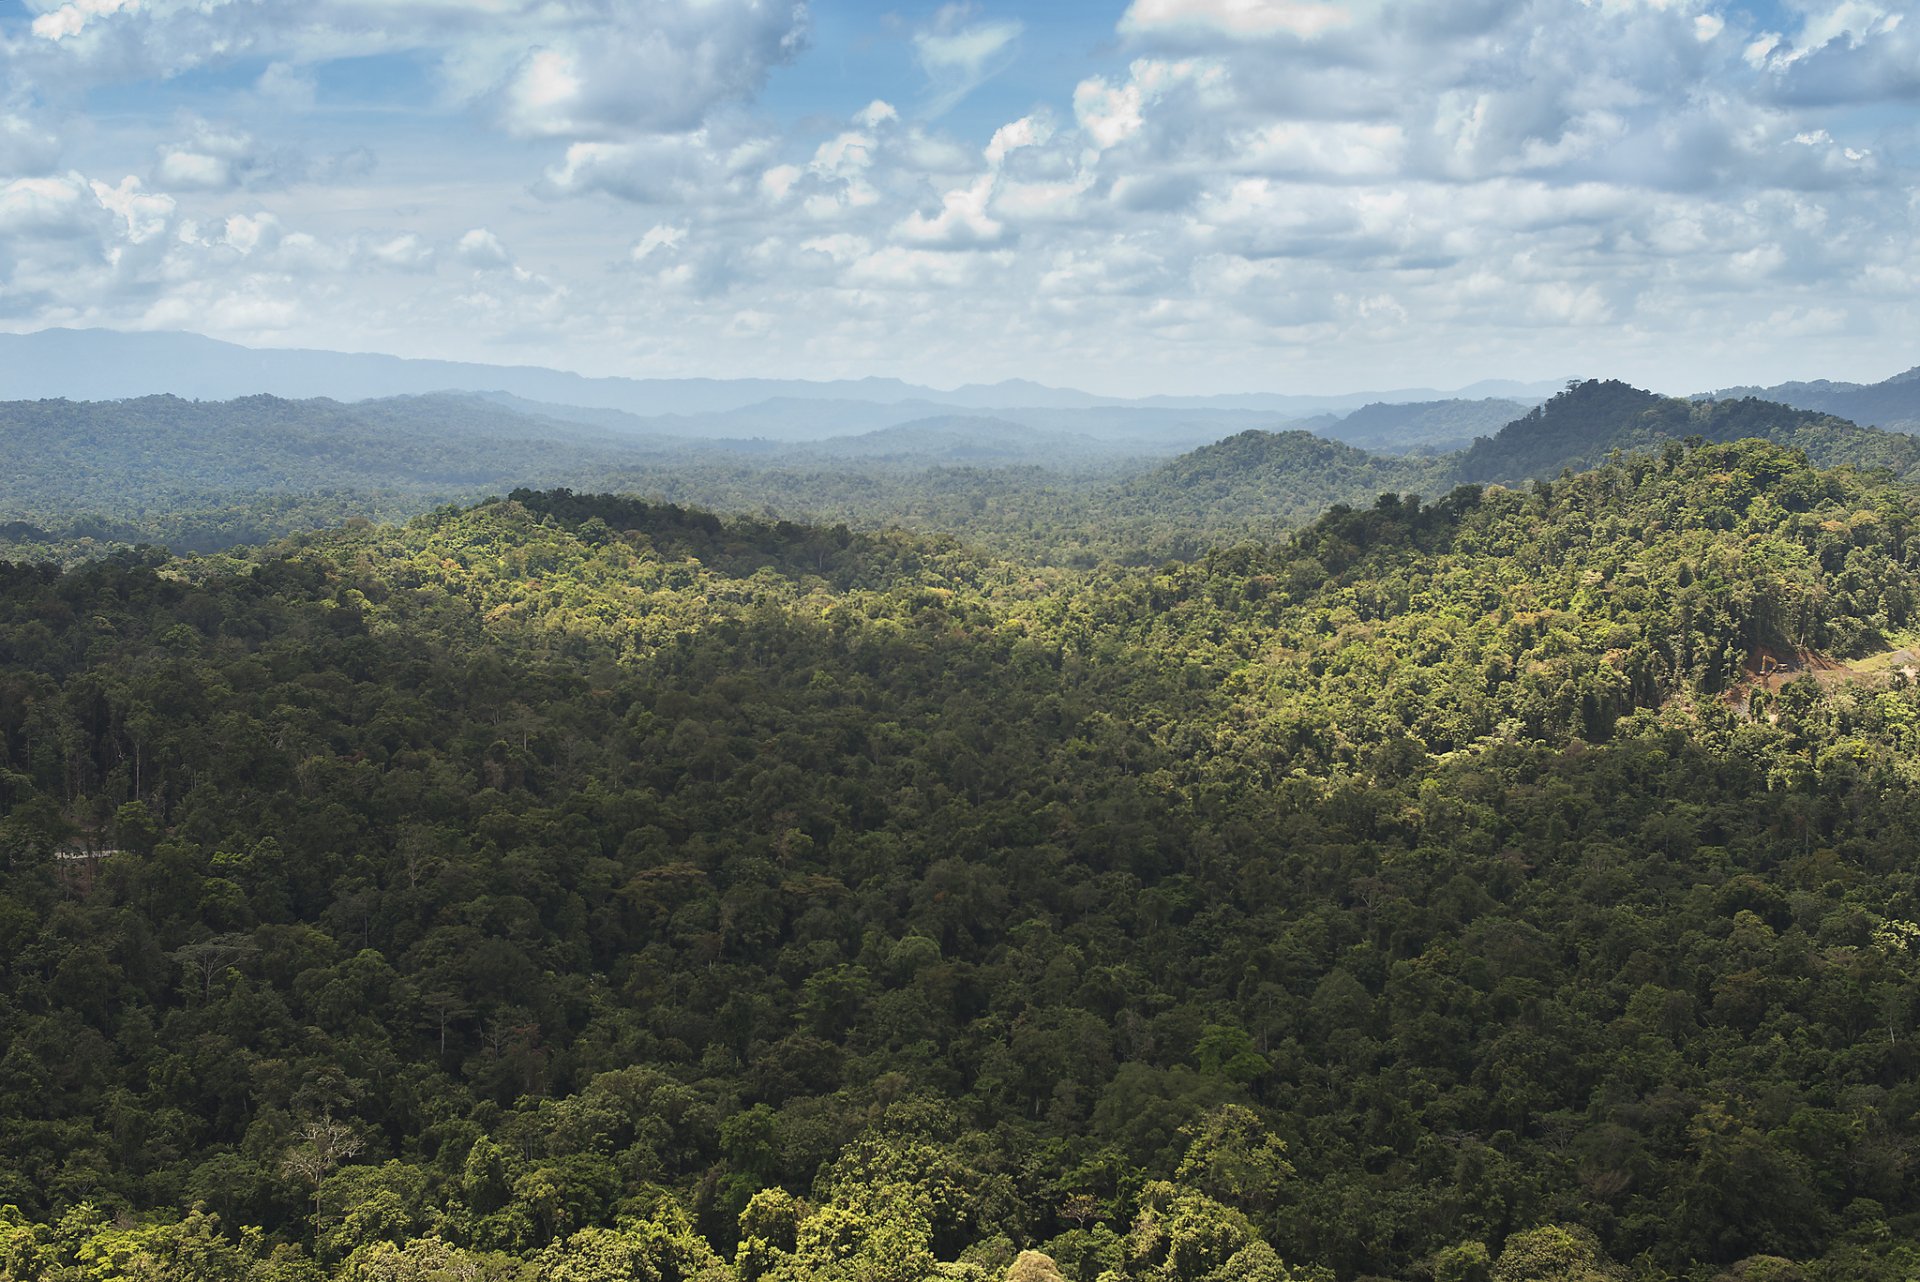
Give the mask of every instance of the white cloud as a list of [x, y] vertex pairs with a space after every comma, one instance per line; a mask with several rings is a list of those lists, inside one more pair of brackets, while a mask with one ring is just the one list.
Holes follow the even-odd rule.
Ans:
[[799, 165], [783, 164], [768, 169], [761, 175], [760, 186], [773, 200], [780, 201], [785, 199], [805, 172]]
[[581, 124], [572, 116], [582, 105], [582, 95], [585, 85], [574, 57], [566, 52], [550, 49], [534, 50], [517, 70], [504, 90], [507, 103], [506, 116], [515, 132], [528, 134], [565, 135], [580, 132]]
[[1006, 227], [988, 213], [988, 204], [994, 189], [994, 177], [986, 174], [966, 188], [945, 192], [939, 213], [930, 218], [917, 211], [910, 214], [896, 229], [901, 238], [912, 243], [947, 248], [974, 248], [998, 244], [1005, 238]]
[[31, 24], [31, 32], [40, 38], [57, 42], [80, 34], [90, 22], [124, 10], [139, 9], [142, 0], [70, 0], [54, 10], [37, 16]]
[[223, 242], [243, 255], [250, 255], [264, 246], [270, 247], [278, 238], [279, 222], [273, 215], [264, 212], [254, 215], [233, 214], [226, 221]]
[[970, 256], [950, 254], [927, 249], [890, 246], [871, 253], [853, 264], [848, 274], [851, 282], [887, 289], [959, 288], [969, 282], [972, 271]]
[[663, 225], [651, 227], [631, 249], [629, 256], [633, 262], [639, 262], [660, 251], [669, 251], [680, 245], [686, 238], [688, 228]]
[[1146, 123], [1146, 109], [1180, 88], [1196, 86], [1206, 90], [1219, 90], [1225, 86], [1226, 75], [1219, 63], [1209, 60], [1163, 60], [1142, 58], [1131, 64], [1126, 82], [1115, 84], [1097, 76], [1083, 81], [1074, 90], [1073, 103], [1077, 122], [1093, 146], [1101, 150], [1114, 148], [1140, 131]]
[[1015, 19], [969, 23], [968, 7], [952, 3], [940, 11], [932, 28], [915, 33], [913, 40], [916, 58], [928, 81], [928, 115], [937, 117], [946, 113], [1006, 66], [1025, 25]]
[[391, 269], [408, 272], [430, 271], [434, 258], [434, 249], [422, 236], [412, 232], [406, 232], [370, 242], [364, 246], [364, 254], [372, 262]]
[[1246, 135], [1239, 145], [1244, 168], [1303, 173], [1334, 179], [1364, 176], [1380, 178], [1401, 172], [1407, 142], [1402, 127], [1392, 124], [1321, 123], [1289, 121], [1263, 126]]
[[127, 239], [134, 244], [140, 244], [164, 233], [176, 208], [176, 201], [170, 195], [144, 192], [139, 179], [128, 175], [115, 187], [96, 180], [88, 184], [100, 205], [123, 219]]
[[552, 197], [601, 193], [644, 204], [706, 203], [741, 200], [769, 179], [757, 147], [736, 145], [705, 130], [682, 134], [651, 135], [632, 141], [579, 142], [569, 145], [562, 163], [548, 170], [540, 189]]
[[187, 190], [220, 191], [242, 186], [253, 187], [279, 185], [304, 177], [308, 167], [302, 155], [290, 148], [267, 148], [250, 131], [194, 117], [187, 122], [187, 138], [161, 145], [151, 177], [157, 187]]
[[1010, 153], [1021, 148], [1043, 145], [1052, 139], [1054, 131], [1050, 121], [1029, 115], [1001, 127], [995, 131], [984, 153], [985, 158], [990, 166], [998, 169]]
[[1134, 0], [1121, 20], [1121, 29], [1129, 34], [1144, 35], [1200, 29], [1242, 38], [1282, 35], [1307, 38], [1352, 26], [1376, 6], [1353, 0]]
[[254, 91], [263, 99], [285, 110], [301, 111], [313, 108], [317, 93], [317, 81], [312, 70], [277, 61], [268, 65], [255, 82]]
[[455, 252], [460, 261], [480, 270], [496, 270], [512, 265], [512, 258], [501, 239], [492, 231], [484, 227], [470, 229], [462, 234], [457, 244]]
[[29, 234], [62, 236], [83, 234], [87, 224], [89, 188], [76, 173], [64, 177], [22, 178], [0, 185], [0, 234], [9, 235]]
[[874, 130], [887, 123], [899, 120], [899, 113], [893, 105], [883, 100], [876, 99], [854, 116], [854, 121], [865, 129]]
[[155, 171], [155, 180], [162, 185], [177, 188], [220, 190], [234, 185], [232, 168], [228, 160], [204, 153], [177, 148], [165, 148]]
[[800, 243], [799, 248], [804, 252], [822, 255], [836, 264], [844, 264], [855, 261], [871, 252], [872, 245], [866, 238], [848, 233], [839, 233], [834, 235], [814, 237]]
[[846, 179], [853, 178], [872, 167], [876, 139], [870, 134], [858, 132], [844, 132], [818, 146], [809, 167], [814, 173], [833, 178]]

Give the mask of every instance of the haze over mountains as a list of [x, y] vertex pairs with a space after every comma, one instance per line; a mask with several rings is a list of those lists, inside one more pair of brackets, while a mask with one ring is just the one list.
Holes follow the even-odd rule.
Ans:
[[1863, 425], [1902, 430], [1920, 429], [1920, 367], [1916, 367], [1877, 383], [1867, 384], [1821, 380], [1785, 383], [1769, 387], [1748, 386], [1725, 389], [1711, 395], [1722, 400], [1749, 396], [1843, 417]]
[[[1439, 496], [1459, 484], [1521, 481], [1596, 466], [1617, 450], [1653, 449], [1695, 436], [1718, 442], [1757, 437], [1805, 451], [1812, 461], [1920, 474], [1920, 438], [1753, 396], [1681, 399], [1598, 379], [1563, 387], [1550, 401], [1457, 397], [1397, 403], [1369, 393], [1359, 405], [1298, 417], [1244, 406], [1191, 408], [1158, 403], [1065, 404], [1086, 395], [1022, 383], [945, 392], [893, 383], [643, 382], [312, 353], [259, 353], [185, 336], [61, 332], [0, 340], [0, 350], [48, 357], [7, 361], [4, 386], [75, 390], [148, 378], [203, 390], [322, 376], [333, 361], [353, 390], [451, 376], [676, 410], [643, 414], [612, 404], [562, 404], [495, 387], [343, 399], [256, 393], [225, 400], [190, 400], [171, 392], [121, 399], [0, 401], [0, 438], [18, 464], [0, 479], [0, 521], [17, 554], [86, 557], [106, 547], [147, 542], [198, 552], [278, 539], [359, 516], [390, 521], [526, 486], [612, 491], [723, 511], [866, 528], [913, 527], [1064, 564], [1187, 556], [1212, 543], [1274, 537], [1337, 504], [1365, 504], [1384, 492]], [[1908, 377], [1870, 388], [1791, 384], [1783, 396], [1873, 398], [1896, 409], [1920, 382]], [[985, 408], [953, 403], [992, 395], [1054, 402]], [[156, 361], [169, 352], [187, 354], [168, 375]]]
[[[583, 411], [617, 411], [651, 421], [746, 412], [742, 420], [772, 432], [794, 433], [795, 410], [800, 403], [823, 402], [810, 416], [831, 421], [852, 413], [867, 431], [951, 410], [1134, 411], [1143, 417], [1122, 420], [1129, 425], [1179, 423], [1194, 412], [1275, 416], [1291, 419], [1352, 411], [1374, 402], [1402, 403], [1498, 397], [1533, 402], [1559, 389], [1564, 379], [1524, 384], [1496, 379], [1451, 392], [1427, 388], [1404, 388], [1333, 395], [1245, 394], [1117, 398], [1019, 380], [941, 390], [884, 378], [833, 381], [597, 378], [528, 366], [497, 366], [306, 350], [251, 349], [187, 333], [49, 329], [28, 334], [0, 335], [0, 400], [66, 399], [115, 400], [167, 393], [189, 399], [224, 400], [261, 393], [292, 399], [324, 397], [344, 401], [454, 391], [495, 394]], [[629, 424], [636, 430], [703, 435], [754, 434], [711, 419], [699, 422]], [[863, 419], [853, 406], [904, 408], [869, 410]]]
[[71, 560], [139, 542], [199, 553], [274, 540], [360, 516], [387, 521], [528, 486], [627, 493], [695, 507], [870, 529], [911, 527], [1066, 565], [1188, 556], [1213, 543], [1276, 537], [1336, 504], [1366, 504], [1383, 491], [1438, 497], [1459, 484], [1523, 481], [1596, 466], [1615, 451], [1653, 449], [1694, 436], [1721, 442], [1756, 437], [1802, 450], [1818, 465], [1852, 464], [1920, 476], [1920, 437], [1852, 421], [1825, 406], [1855, 406], [1892, 425], [1920, 424], [1920, 377], [1905, 374], [1882, 384], [1788, 383], [1759, 398], [1745, 388], [1684, 400], [1601, 379], [1571, 384], [1483, 384], [1451, 396], [1420, 389], [1326, 397], [1270, 395], [1114, 400], [1022, 381], [941, 391], [883, 379], [842, 381], [590, 379], [560, 372], [316, 352], [259, 352], [190, 335], [57, 331], [0, 337], [1, 440], [16, 464], [0, 480], [0, 539], [14, 554]]

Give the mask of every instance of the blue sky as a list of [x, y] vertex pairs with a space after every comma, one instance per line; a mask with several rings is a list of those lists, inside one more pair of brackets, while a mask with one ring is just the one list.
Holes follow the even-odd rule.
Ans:
[[0, 329], [74, 325], [191, 330], [250, 344], [383, 351], [640, 375], [896, 376], [943, 384], [1019, 376], [1116, 392], [1347, 389], [1593, 374], [1679, 391], [1792, 377], [1880, 378], [1920, 362], [1920, 16], [1900, 0], [1171, 0], [1036, 4], [724, 0], [0, 0]]

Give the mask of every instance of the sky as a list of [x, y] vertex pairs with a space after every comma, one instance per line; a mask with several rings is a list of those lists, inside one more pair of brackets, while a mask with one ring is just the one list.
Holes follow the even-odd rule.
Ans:
[[1619, 377], [1672, 393], [1799, 378], [1881, 379], [1920, 362], [1920, 0], [1054, 0], [1050, 3], [875, 3], [870, 0], [0, 0], [0, 326], [187, 330], [250, 345], [372, 351], [637, 376], [899, 377], [942, 386], [1017, 377], [1117, 394], [1456, 387], [1484, 378]]

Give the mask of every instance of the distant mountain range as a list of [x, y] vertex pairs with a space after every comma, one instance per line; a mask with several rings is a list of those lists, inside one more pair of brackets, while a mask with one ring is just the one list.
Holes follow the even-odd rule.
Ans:
[[96, 401], [169, 393], [191, 399], [225, 400], [262, 393], [293, 399], [324, 397], [344, 401], [448, 391], [490, 393], [585, 409], [616, 410], [644, 417], [719, 414], [773, 401], [825, 401], [888, 405], [912, 402], [953, 410], [1085, 410], [1123, 407], [1154, 411], [1244, 411], [1293, 419], [1331, 412], [1345, 413], [1376, 401], [1397, 403], [1497, 396], [1532, 402], [1557, 390], [1561, 383], [1486, 382], [1455, 392], [1415, 388], [1324, 396], [1259, 393], [1188, 397], [1115, 398], [1019, 380], [941, 390], [883, 377], [838, 381], [597, 378], [537, 367], [491, 365], [297, 349], [252, 349], [186, 333], [50, 329], [27, 334], [0, 335], [0, 401], [57, 398]]
[[[1859, 425], [1823, 405], [1879, 406], [1888, 424], [1919, 424], [1920, 371], [1878, 384], [1782, 384], [1777, 402], [1733, 390], [1685, 400], [1607, 380], [1569, 384], [1547, 399], [1522, 386], [1508, 396], [1164, 398], [1119, 401], [1023, 382], [940, 391], [891, 380], [837, 382], [589, 379], [553, 371], [304, 352], [258, 352], [189, 335], [51, 331], [1, 338], [0, 415], [0, 526], [0, 540], [27, 549], [154, 541], [201, 550], [277, 538], [358, 515], [393, 518], [524, 486], [610, 490], [707, 507], [858, 524], [907, 522], [964, 536], [1013, 541], [1071, 511], [1089, 534], [1074, 556], [1178, 550], [1208, 538], [1269, 537], [1338, 503], [1365, 503], [1386, 490], [1435, 496], [1465, 482], [1521, 482], [1695, 436], [1720, 441], [1756, 436], [1804, 450], [1816, 463], [1879, 467], [1920, 479], [1920, 436]], [[331, 398], [256, 392], [222, 399], [187, 399], [261, 385], [331, 387]], [[27, 394], [90, 388], [97, 396], [158, 385], [186, 391], [81, 401]], [[434, 389], [346, 398], [396, 384]], [[1005, 397], [1026, 403], [983, 407], [969, 403]]]
[[1523, 416], [1534, 403], [1502, 398], [1452, 399], [1409, 404], [1375, 402], [1324, 425], [1311, 422], [1300, 424], [1323, 435], [1363, 449], [1398, 453], [1414, 449], [1427, 454], [1461, 448]]
[[[76, 544], [158, 542], [194, 551], [268, 540], [363, 514], [390, 519], [531, 485], [631, 493], [722, 510], [943, 530], [963, 537], [1014, 542], [1038, 520], [1079, 522], [1093, 556], [1143, 549], [1180, 553], [1218, 538], [1270, 537], [1338, 503], [1367, 503], [1384, 491], [1436, 496], [1463, 482], [1516, 482], [1596, 465], [1616, 450], [1657, 449], [1670, 440], [1760, 437], [1805, 450], [1816, 463], [1885, 467], [1904, 477], [1920, 477], [1920, 438], [1758, 399], [1681, 400], [1606, 380], [1575, 384], [1533, 410], [1495, 399], [1367, 406], [1308, 433], [1264, 413], [1138, 406], [952, 412], [916, 399], [894, 404], [776, 397], [731, 411], [640, 417], [616, 409], [561, 406], [503, 394], [438, 393], [343, 402], [258, 395], [216, 403], [162, 395], [115, 402], [21, 401], [0, 404], [0, 448], [11, 461], [0, 481], [0, 541], [70, 556]], [[1403, 447], [1391, 454], [1326, 439], [1340, 430]], [[1515, 417], [1457, 450], [1439, 444], [1514, 413]]]
[[1129, 513], [1179, 514], [1223, 529], [1236, 514], [1271, 513], [1295, 520], [1301, 512], [1337, 502], [1362, 503], [1383, 492], [1411, 492], [1433, 497], [1465, 483], [1513, 483], [1596, 467], [1616, 451], [1647, 451], [1694, 437], [1720, 442], [1756, 437], [1803, 450], [1815, 464], [1885, 468], [1906, 479], [1920, 479], [1920, 436], [1861, 426], [1824, 413], [1751, 398], [1716, 401], [1666, 397], [1616, 381], [1591, 380], [1574, 386], [1461, 451], [1431, 456], [1385, 456], [1325, 441], [1301, 431], [1249, 431], [1196, 450], [1129, 479], [1119, 489]]
[[1828, 381], [1790, 382], [1767, 387], [1739, 387], [1724, 389], [1695, 399], [1727, 400], [1751, 397], [1845, 418], [1863, 426], [1906, 431], [1920, 430], [1920, 367], [1915, 367], [1881, 382], [1872, 384]]

